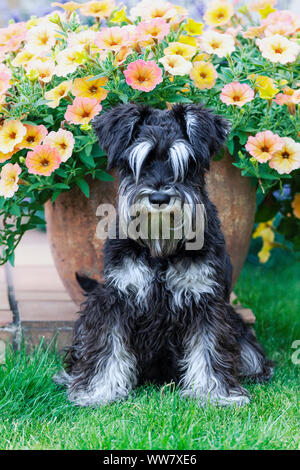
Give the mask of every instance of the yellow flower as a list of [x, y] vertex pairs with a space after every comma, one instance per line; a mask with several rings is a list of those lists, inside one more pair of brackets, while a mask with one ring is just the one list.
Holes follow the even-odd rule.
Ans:
[[24, 50], [20, 52], [16, 55], [16, 56], [12, 61], [12, 65], [15, 67], [19, 67], [23, 66], [26, 67], [31, 60], [35, 58], [35, 55], [29, 51], [28, 50]]
[[28, 31], [26, 39], [27, 39], [26, 49], [34, 54], [39, 55], [49, 52], [56, 42], [56, 32], [55, 30], [56, 26], [50, 23], [42, 23], [36, 26], [35, 26]]
[[66, 161], [71, 157], [74, 145], [75, 145], [75, 140], [73, 136], [72, 132], [60, 128], [57, 132], [51, 131], [47, 136], [44, 141], [44, 145], [48, 145], [52, 148], [56, 148], [60, 155], [62, 163]]
[[233, 5], [229, 2], [225, 0], [217, 0], [212, 3], [206, 11], [204, 17], [205, 22], [210, 26], [219, 26], [227, 23], [234, 14], [234, 10]]
[[250, 3], [249, 8], [253, 11], [259, 12], [259, 13], [264, 20], [268, 15], [276, 10], [273, 8], [276, 3], [277, 0], [257, 0], [257, 1]]
[[195, 62], [191, 71], [190, 76], [193, 80], [196, 87], [200, 89], [208, 89], [212, 88], [215, 84], [217, 76], [217, 72], [212, 64], [204, 61]]
[[252, 81], [254, 81], [254, 88], [259, 91], [259, 94], [262, 99], [270, 100], [274, 98], [277, 94], [279, 90], [275, 85], [274, 81], [270, 78], [266, 76], [264, 76], [252, 74], [248, 78]]
[[2, 153], [8, 153], [13, 151], [14, 147], [22, 141], [27, 131], [25, 126], [18, 120], [6, 120], [0, 130], [0, 148]]
[[167, 55], [179, 55], [183, 57], [185, 59], [189, 60], [194, 56], [196, 52], [196, 48], [187, 44], [185, 44], [178, 42], [171, 42], [168, 47], [164, 49], [164, 54]]
[[253, 238], [255, 239], [256, 238], [261, 237], [263, 242], [263, 245], [261, 249], [258, 254], [259, 259], [261, 263], [263, 263], [267, 262], [270, 257], [270, 252], [275, 245], [274, 241], [275, 239], [275, 235], [272, 226], [272, 221], [269, 221], [264, 223], [260, 223], [253, 234]]
[[108, 80], [107, 76], [92, 80], [93, 76], [88, 76], [83, 78], [76, 78], [73, 85], [72, 90], [72, 94], [77, 97], [94, 98], [100, 101], [104, 100], [109, 92], [104, 88]]
[[59, 52], [56, 57], [57, 65], [55, 71], [55, 75], [64, 77], [71, 73], [75, 72], [77, 68], [82, 62], [82, 58], [81, 54], [83, 51], [83, 46], [77, 46], [75, 47], [70, 47], [66, 49]]
[[72, 81], [70, 80], [68, 81], [64, 81], [59, 85], [51, 90], [45, 93], [45, 99], [50, 101], [46, 105], [52, 108], [56, 108], [59, 104], [61, 99], [68, 95], [72, 87]]
[[194, 21], [193, 19], [189, 18], [184, 28], [184, 30], [189, 34], [187, 35], [196, 36], [201, 35], [203, 31], [204, 25], [203, 23]]
[[300, 219], [300, 193], [296, 193], [298, 194], [295, 194], [294, 199], [291, 204], [291, 205], [293, 209], [293, 213], [295, 217]]
[[128, 7], [124, 6], [122, 8], [114, 13], [110, 19], [110, 20], [112, 23], [116, 23], [118, 24], [123, 22], [130, 23], [132, 22], [127, 18], [126, 13], [127, 8]]
[[173, 75], [181, 75], [179, 76], [185, 75], [189, 73], [192, 67], [192, 63], [186, 60], [180, 55], [167, 55], [160, 59], [159, 58], [159, 62], [162, 63], [166, 71]]
[[210, 61], [211, 57], [209, 54], [203, 53], [199, 53], [193, 60], [193, 62], [202, 61], [206, 61], [206, 62]]
[[197, 47], [197, 40], [196, 38], [184, 35], [180, 35], [178, 42], [189, 45], [195, 47]]
[[0, 187], [0, 196], [7, 198], [13, 197], [14, 193], [18, 190], [18, 184], [19, 176], [21, 172], [21, 169], [18, 163], [13, 164], [9, 163], [4, 165], [1, 172]]
[[292, 138], [286, 137], [282, 137], [281, 140], [283, 144], [282, 148], [275, 153], [274, 154], [269, 162], [269, 166], [274, 169], [280, 174], [288, 174], [292, 171], [300, 168], [300, 143], [295, 142]]
[[78, 33], [71, 33], [68, 38], [68, 46], [73, 47], [84, 47], [88, 51], [91, 47], [95, 49], [95, 42], [96, 32], [90, 29], [85, 30], [81, 31]]
[[50, 82], [54, 74], [55, 69], [55, 65], [53, 61], [52, 60], [48, 60], [45, 62], [41, 60], [34, 60], [29, 63], [27, 70], [30, 75], [30, 72], [37, 73], [39, 81], [46, 83]]

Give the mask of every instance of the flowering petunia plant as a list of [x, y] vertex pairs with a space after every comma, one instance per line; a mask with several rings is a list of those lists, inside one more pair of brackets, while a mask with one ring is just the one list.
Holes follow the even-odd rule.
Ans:
[[300, 226], [300, 147], [299, 141], [300, 65], [299, 57], [300, 17], [287, 11], [275, 10], [276, 0], [261, 0], [239, 7], [239, 1], [217, 0], [209, 3], [201, 23], [189, 18], [186, 9], [163, 0], [144, 0], [128, 11], [125, 6], [118, 7], [113, 0], [81, 2], [53, 3], [55, 9], [50, 15], [20, 23], [11, 22], [7, 27], [0, 29], [0, 213], [2, 221], [0, 232], [1, 256], [0, 263], [13, 262], [13, 253], [24, 232], [43, 222], [36, 214], [47, 200], [55, 201], [60, 193], [76, 186], [89, 198], [89, 178], [109, 181], [113, 179], [105, 170], [106, 156], [99, 148], [92, 126], [92, 120], [97, 114], [120, 103], [136, 102], [167, 109], [174, 103], [202, 103], [228, 118], [232, 125], [227, 145], [232, 161], [244, 175], [258, 182], [260, 195], [257, 221], [268, 225], [256, 230], [256, 236], [268, 235], [261, 258], [264, 262], [274, 244], [274, 231], [280, 232], [296, 248], [300, 248], [299, 232]]

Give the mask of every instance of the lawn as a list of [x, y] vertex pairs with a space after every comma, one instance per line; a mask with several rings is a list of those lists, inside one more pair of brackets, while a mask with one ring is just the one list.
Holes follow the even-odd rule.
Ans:
[[180, 399], [178, 391], [166, 386], [163, 390], [148, 387], [137, 390], [127, 401], [93, 409], [76, 408], [67, 402], [64, 391], [56, 387], [51, 378], [61, 362], [58, 355], [41, 347], [28, 357], [22, 351], [16, 354], [8, 351], [6, 364], [0, 366], [0, 449], [294, 449], [299, 448], [299, 413], [297, 409], [297, 393], [300, 365], [292, 364], [292, 342], [300, 338], [299, 318], [300, 306], [300, 265], [290, 256], [276, 253], [271, 266], [256, 266], [248, 263], [245, 267], [235, 290], [242, 302], [253, 309], [257, 318], [256, 331], [268, 354], [277, 364], [275, 376], [271, 383], [266, 385], [246, 385], [252, 396], [251, 404], [242, 408], [230, 408], [198, 407], [197, 402]]

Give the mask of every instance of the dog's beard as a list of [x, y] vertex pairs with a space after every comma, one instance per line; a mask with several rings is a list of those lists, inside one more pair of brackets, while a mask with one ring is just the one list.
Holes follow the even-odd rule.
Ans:
[[[156, 257], [165, 257], [175, 253], [179, 245], [183, 243], [185, 239], [185, 228], [184, 226], [187, 222], [186, 218], [189, 217], [188, 211], [184, 211], [182, 200], [178, 197], [172, 197], [169, 204], [157, 206], [151, 205], [147, 196], [140, 196], [135, 204], [130, 205], [126, 199], [121, 202], [119, 209], [120, 226], [123, 233], [127, 233], [128, 237], [135, 240], [140, 244], [149, 248], [151, 256]], [[192, 212], [189, 216], [192, 217]]]

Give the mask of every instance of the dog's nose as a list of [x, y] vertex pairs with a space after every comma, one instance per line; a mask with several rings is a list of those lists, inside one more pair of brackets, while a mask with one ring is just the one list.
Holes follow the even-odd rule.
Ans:
[[170, 200], [170, 196], [167, 193], [163, 192], [154, 192], [149, 196], [149, 200], [151, 204], [168, 204]]

